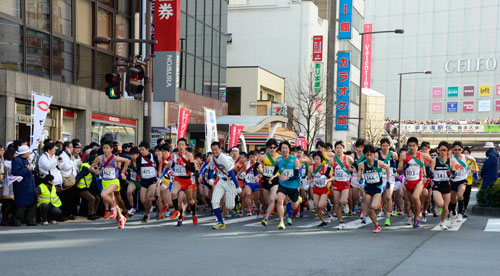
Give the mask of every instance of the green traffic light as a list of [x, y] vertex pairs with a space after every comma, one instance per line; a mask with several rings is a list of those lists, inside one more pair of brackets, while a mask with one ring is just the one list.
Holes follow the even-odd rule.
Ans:
[[113, 87], [107, 87], [106, 89], [106, 93], [109, 99], [120, 99], [120, 96], [119, 91], [115, 90], [115, 88]]

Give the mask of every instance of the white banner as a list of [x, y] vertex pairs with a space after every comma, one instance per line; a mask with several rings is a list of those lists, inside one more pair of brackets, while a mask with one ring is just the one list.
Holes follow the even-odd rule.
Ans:
[[[480, 133], [484, 132], [484, 125], [474, 124], [452, 124], [440, 123], [438, 124], [429, 125], [411, 124], [402, 124], [401, 134], [418, 133]], [[392, 126], [397, 129], [397, 125]]]
[[38, 94], [34, 92], [32, 94], [33, 98], [32, 115], [33, 116], [32, 131], [31, 150], [36, 150], [42, 139], [42, 133], [47, 115], [50, 109], [51, 99], [52, 101], [52, 96], [47, 96]]
[[215, 110], [204, 108], [205, 112], [205, 128], [206, 138], [205, 140], [206, 152], [210, 152], [211, 151], [210, 146], [212, 142], [217, 141], [218, 141], [218, 135], [217, 130], [216, 115]]

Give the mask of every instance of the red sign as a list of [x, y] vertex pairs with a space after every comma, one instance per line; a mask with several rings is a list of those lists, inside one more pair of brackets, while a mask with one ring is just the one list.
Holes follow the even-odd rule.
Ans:
[[105, 122], [116, 123], [125, 124], [129, 125], [136, 126], [137, 123], [136, 120], [124, 118], [117, 117], [105, 115], [100, 114], [92, 113], [92, 119], [94, 120], [107, 121]]
[[295, 146], [299, 147], [300, 146], [304, 151], [307, 147], [307, 142], [306, 137], [302, 136], [298, 136], [295, 140]]
[[500, 101], [498, 100], [496, 100], [496, 111], [500, 111]]
[[496, 85], [496, 95], [499, 96], [500, 96], [500, 85]]
[[244, 126], [238, 125], [231, 125], [230, 130], [230, 134], [229, 149], [230, 149], [237, 146], [243, 130], [244, 128]]
[[154, 0], [155, 9], [154, 16], [155, 39], [159, 41], [154, 47], [155, 52], [158, 51], [172, 51], [179, 52], [180, 48], [180, 0]]
[[323, 45], [323, 36], [319, 35], [321, 36], [313, 36], [313, 61], [322, 61]]
[[41, 110], [45, 112], [47, 112], [49, 108], [49, 104], [48, 103], [44, 101], [40, 101], [39, 103], [38, 101], [37, 107]]
[[474, 110], [474, 101], [464, 101], [463, 104], [463, 112], [473, 112]]
[[[371, 84], [371, 74], [372, 42], [372, 35], [370, 34], [366, 34], [365, 36], [364, 34], [363, 51], [363, 62], [362, 75], [363, 73], [362, 80], [362, 88], [370, 88]], [[372, 24], [364, 24], [364, 32], [372, 32]]]
[[178, 124], [178, 128], [177, 139], [184, 138], [188, 126], [191, 113], [191, 111], [183, 107], [180, 107], [179, 112]]

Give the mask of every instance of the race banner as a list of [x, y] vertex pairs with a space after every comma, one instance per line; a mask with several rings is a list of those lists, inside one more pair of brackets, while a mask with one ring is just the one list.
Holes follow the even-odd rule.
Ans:
[[47, 115], [50, 109], [50, 105], [52, 100], [52, 96], [47, 96], [39, 94], [32, 92], [33, 101], [32, 104], [33, 104], [32, 108], [33, 112], [32, 117], [32, 127], [31, 146], [31, 150], [36, 150], [38, 147], [42, 139], [42, 133]]
[[206, 108], [204, 108], [205, 118], [205, 134], [206, 132], [205, 144], [207, 152], [211, 151], [210, 148], [211, 143], [215, 141], [218, 141], [218, 135], [217, 130], [216, 115], [215, 110]]
[[190, 110], [183, 107], [180, 107], [179, 112], [178, 123], [177, 140], [185, 137], [185, 136], [189, 122], [191, 112]]
[[231, 125], [230, 129], [230, 133], [229, 148], [230, 149], [237, 146], [243, 130], [244, 128], [244, 126], [238, 125]]

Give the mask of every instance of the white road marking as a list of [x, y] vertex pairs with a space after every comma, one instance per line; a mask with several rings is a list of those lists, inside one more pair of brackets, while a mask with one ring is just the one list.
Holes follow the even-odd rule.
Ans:
[[484, 231], [487, 232], [500, 232], [500, 219], [488, 219], [488, 221]]
[[[445, 224], [448, 228], [449, 229], [445, 231], [458, 231], [465, 222], [468, 219], [464, 218], [463, 218], [462, 222], [456, 222], [453, 224], [450, 223], [452, 222], [448, 219], [445, 220]], [[432, 228], [432, 231], [441, 231], [441, 228], [439, 224]]]
[[[256, 218], [255, 216], [250, 216], [252, 217], [244, 217], [232, 219], [229, 219], [224, 221], [226, 225], [228, 224], [232, 224], [242, 222], [253, 220], [257, 219]], [[213, 223], [206, 223], [201, 225], [207, 225], [212, 226], [218, 224], [215, 222]]]

